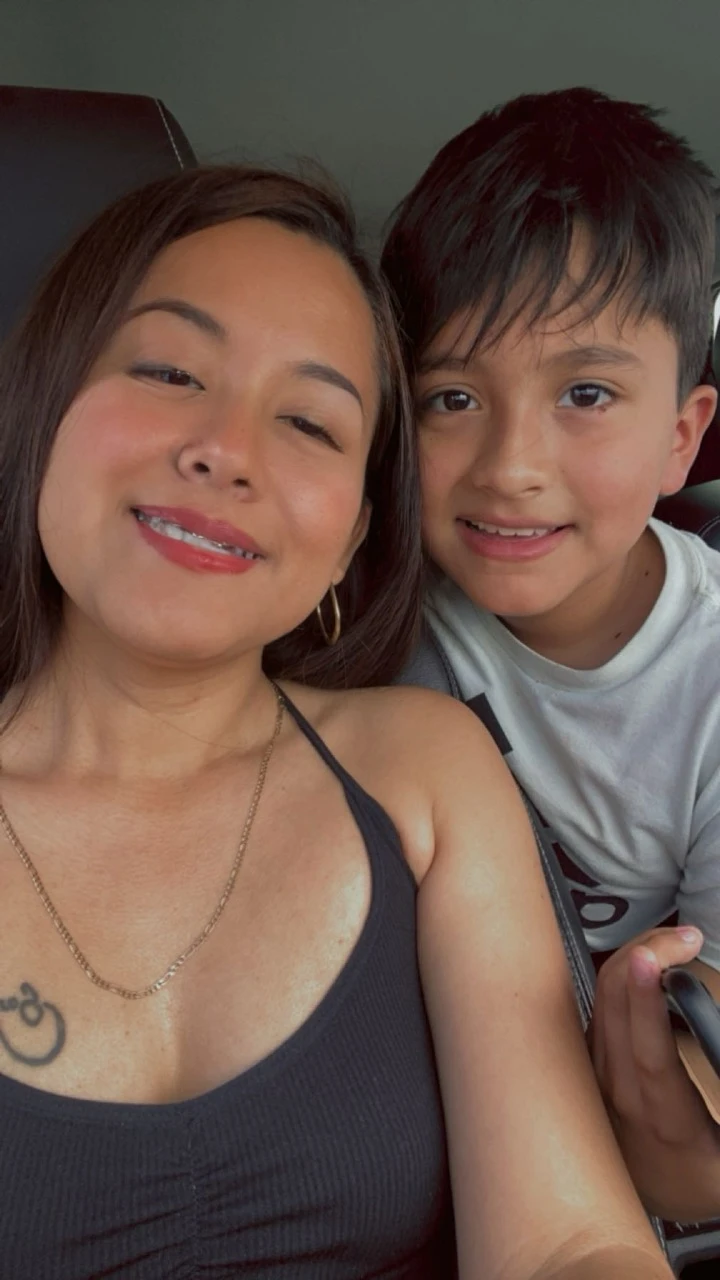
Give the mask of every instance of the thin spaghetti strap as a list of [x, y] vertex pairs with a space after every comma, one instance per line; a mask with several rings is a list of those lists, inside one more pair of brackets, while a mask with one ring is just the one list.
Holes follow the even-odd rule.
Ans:
[[381, 848], [389, 849], [402, 866], [403, 874], [408, 876], [416, 889], [415, 882], [406, 860], [399, 835], [392, 820], [384, 808], [349, 774], [332, 753], [314, 728], [306, 719], [283, 690], [273, 682], [273, 687], [300, 730], [341, 784], [348, 804], [362, 834], [372, 863], [376, 866]]
[[359, 789], [357, 783], [330, 751], [318, 733], [302, 714], [288, 696], [286, 692], [273, 682], [273, 686], [278, 696], [283, 702], [287, 710], [295, 721], [299, 728], [334, 774], [338, 777], [345, 787], [350, 786], [351, 790], [355, 791]]

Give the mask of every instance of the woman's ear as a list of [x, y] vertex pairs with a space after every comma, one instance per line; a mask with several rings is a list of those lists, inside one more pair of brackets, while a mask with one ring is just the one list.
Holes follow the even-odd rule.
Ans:
[[718, 391], [708, 384], [701, 384], [692, 390], [686, 400], [677, 419], [671, 452], [667, 460], [659, 495], [665, 496], [678, 492], [684, 485], [688, 474], [696, 458], [705, 432], [712, 420], [716, 409], [718, 398]]
[[372, 512], [372, 505], [368, 499], [364, 498], [345, 553], [332, 579], [333, 584], [337, 585], [342, 581], [355, 554], [367, 535]]

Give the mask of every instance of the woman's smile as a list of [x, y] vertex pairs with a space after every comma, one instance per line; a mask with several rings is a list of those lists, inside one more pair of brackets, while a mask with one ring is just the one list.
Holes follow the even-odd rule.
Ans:
[[143, 507], [132, 507], [132, 513], [137, 523], [139, 531], [149, 545], [170, 561], [195, 572], [244, 573], [266, 558], [252, 538], [226, 522], [210, 519], [199, 512], [184, 508]]

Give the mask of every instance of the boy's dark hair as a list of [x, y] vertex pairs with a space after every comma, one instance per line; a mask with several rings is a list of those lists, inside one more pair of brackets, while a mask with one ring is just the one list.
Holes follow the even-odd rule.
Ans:
[[32, 680], [46, 663], [59, 637], [63, 605], [62, 592], [47, 563], [38, 534], [37, 509], [42, 482], [58, 426], [98, 358], [122, 322], [131, 298], [157, 256], [170, 244], [195, 232], [245, 217], [267, 219], [326, 246], [344, 260], [357, 278], [374, 316], [381, 402], [366, 468], [365, 492], [373, 508], [368, 533], [338, 589], [343, 621], [342, 637], [332, 648], [326, 644], [315, 614], [266, 648], [263, 662], [268, 673], [328, 687], [388, 683], [401, 667], [414, 640], [419, 621], [422, 569], [416, 448], [410, 401], [392, 310], [383, 282], [358, 246], [352, 213], [338, 192], [283, 173], [227, 166], [189, 169], [128, 194], [96, 218], [54, 266], [0, 356], [0, 697], [13, 687]]
[[[675, 336], [679, 351], [679, 395], [681, 400], [704, 374], [711, 331], [711, 291], [715, 229], [712, 172], [694, 156], [686, 142], [657, 124], [659, 113], [646, 106], [614, 100], [589, 88], [578, 87], [544, 94], [521, 96], [485, 114], [446, 145], [396, 211], [383, 254], [383, 269], [397, 297], [410, 358], [418, 359], [452, 316], [481, 304], [483, 311], [473, 347], [498, 339], [523, 314], [530, 324], [575, 303], [586, 304], [589, 318], [596, 315], [617, 296], [623, 317], [656, 317]], [[573, 233], [578, 228], [588, 232], [589, 254], [584, 278], [563, 294]]]

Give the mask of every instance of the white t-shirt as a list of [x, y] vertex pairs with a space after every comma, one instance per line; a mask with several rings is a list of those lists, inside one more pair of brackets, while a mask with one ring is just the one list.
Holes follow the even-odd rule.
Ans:
[[621, 652], [600, 668], [581, 671], [554, 663], [526, 647], [493, 615], [478, 608], [447, 578], [435, 585], [430, 596], [427, 619], [449, 659], [466, 701], [484, 693], [509, 743], [508, 763], [549, 827], [593, 950], [610, 951], [678, 911], [680, 922], [699, 926], [706, 939], [700, 958], [720, 971], [720, 555], [696, 537], [653, 520], [651, 524], [667, 559], [665, 582], [650, 616]]

